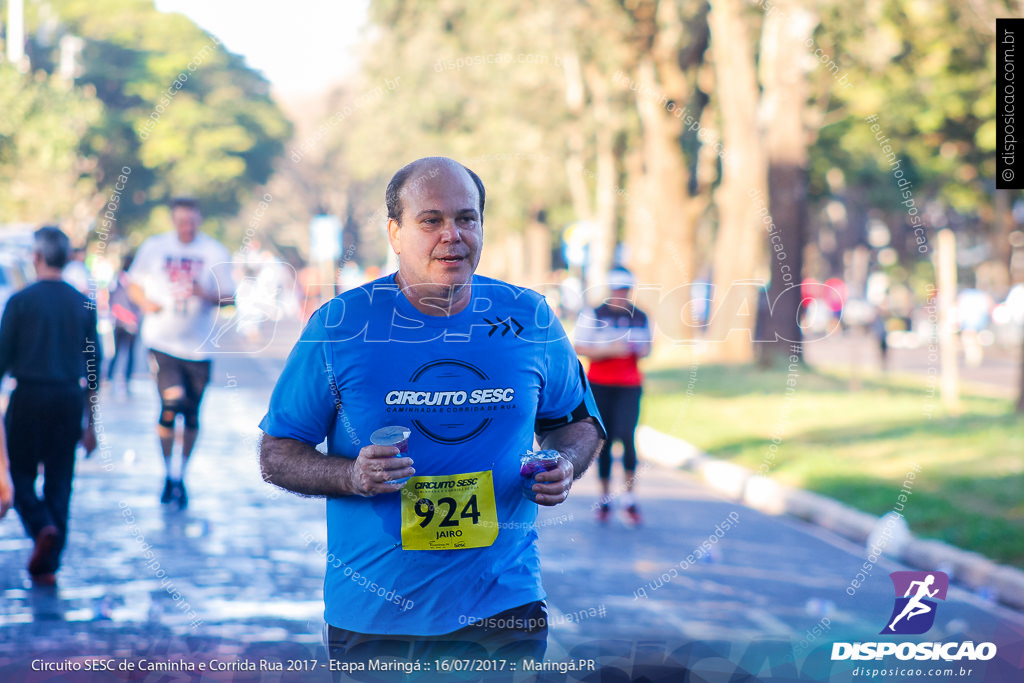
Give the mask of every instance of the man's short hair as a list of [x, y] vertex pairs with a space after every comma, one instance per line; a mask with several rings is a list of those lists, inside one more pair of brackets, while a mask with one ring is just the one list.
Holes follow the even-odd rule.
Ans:
[[454, 163], [467, 172], [475, 185], [479, 196], [479, 208], [480, 218], [482, 222], [485, 202], [485, 190], [483, 182], [477, 174], [467, 167], [446, 157], [426, 157], [412, 162], [404, 166], [393, 175], [386, 189], [386, 205], [389, 219], [394, 219], [400, 223], [403, 210], [402, 198], [403, 189], [410, 176], [424, 163], [442, 161]]
[[199, 203], [195, 198], [189, 197], [175, 197], [170, 200], [170, 207], [171, 211], [180, 207], [199, 211]]
[[66, 234], [56, 226], [44, 226], [34, 232], [34, 251], [41, 256], [47, 267], [63, 269], [68, 262], [70, 251], [70, 241]]

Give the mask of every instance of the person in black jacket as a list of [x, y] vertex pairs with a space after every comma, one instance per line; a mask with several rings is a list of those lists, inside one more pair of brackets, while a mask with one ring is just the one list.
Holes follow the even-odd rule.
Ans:
[[[69, 239], [59, 228], [47, 226], [35, 231], [33, 262], [39, 281], [10, 297], [0, 323], [0, 379], [8, 371], [17, 381], [5, 417], [11, 477], [14, 488], [14, 506], [35, 546], [27, 567], [35, 585], [54, 586], [68, 530], [68, 519], [76, 446], [80, 438], [87, 443], [96, 443], [90, 410], [88, 426], [83, 436], [83, 413], [96, 399], [100, 370], [100, 357], [94, 302], [60, 279], [69, 254]], [[41, 464], [44, 473], [43, 498], [38, 498], [35, 486]]]

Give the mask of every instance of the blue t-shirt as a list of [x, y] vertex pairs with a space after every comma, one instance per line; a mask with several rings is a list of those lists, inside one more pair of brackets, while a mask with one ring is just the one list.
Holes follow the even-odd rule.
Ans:
[[[317, 445], [326, 438], [328, 454], [354, 459], [376, 429], [395, 424], [411, 428], [408, 450], [418, 477], [491, 472], [498, 535], [490, 546], [418, 551], [403, 547], [402, 498], [416, 499], [411, 482], [400, 492], [369, 497], [347, 496], [327, 499], [328, 544], [326, 549], [325, 620], [333, 626], [366, 634], [444, 635], [464, 627], [469, 618], [482, 618], [546, 597], [541, 584], [535, 527], [538, 506], [522, 496], [519, 456], [532, 446], [534, 433], [589, 417], [600, 418], [578, 359], [562, 327], [541, 295], [497, 280], [474, 276], [467, 308], [452, 316], [429, 316], [417, 311], [402, 293], [391, 275], [342, 294], [321, 307], [311, 318], [274, 389], [269, 410], [259, 426], [269, 435]], [[436, 509], [467, 529], [478, 508]], [[415, 514], [429, 514], [425, 506]]]

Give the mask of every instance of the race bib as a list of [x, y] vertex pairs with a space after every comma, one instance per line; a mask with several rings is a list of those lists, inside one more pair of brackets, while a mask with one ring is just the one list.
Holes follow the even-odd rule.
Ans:
[[413, 476], [401, 491], [402, 547], [406, 550], [441, 550], [489, 547], [497, 537], [498, 527], [492, 472], [487, 471], [441, 476]]

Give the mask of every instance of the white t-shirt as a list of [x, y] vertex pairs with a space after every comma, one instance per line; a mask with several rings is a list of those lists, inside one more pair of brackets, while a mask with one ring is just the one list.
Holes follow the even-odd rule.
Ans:
[[192, 294], [196, 282], [208, 293], [226, 296], [234, 292], [230, 252], [222, 245], [207, 235], [197, 232], [192, 242], [185, 244], [180, 242], [175, 231], [148, 238], [139, 248], [129, 273], [130, 280], [142, 287], [147, 298], [163, 307], [160, 311], [145, 314], [141, 334], [145, 346], [185, 360], [205, 360], [218, 350], [214, 343], [217, 318], [217, 306]]

